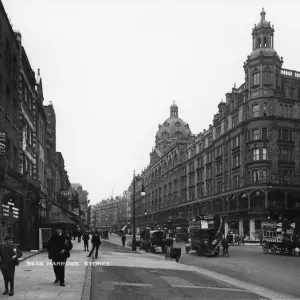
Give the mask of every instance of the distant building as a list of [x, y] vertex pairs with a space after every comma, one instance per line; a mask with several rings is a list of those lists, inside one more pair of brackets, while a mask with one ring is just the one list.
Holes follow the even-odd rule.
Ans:
[[74, 190], [78, 193], [80, 209], [82, 216], [83, 224], [86, 226], [88, 226], [88, 202], [89, 204], [88, 196], [88, 192], [85, 190], [83, 190], [82, 185], [78, 183], [72, 183], [71, 185], [73, 189]]

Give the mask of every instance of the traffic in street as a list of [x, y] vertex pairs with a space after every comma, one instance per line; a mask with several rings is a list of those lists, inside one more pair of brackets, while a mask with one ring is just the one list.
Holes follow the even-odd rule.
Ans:
[[113, 241], [117, 240], [118, 236], [111, 236], [108, 241], [103, 240], [100, 250], [98, 259], [93, 259], [94, 263], [98, 261], [99, 265], [94, 264], [92, 271], [92, 285], [91, 300], [105, 299], [109, 300], [142, 299], [152, 300], [165, 299], [167, 298], [176, 300], [189, 299], [262, 299], [261, 295], [258, 295], [253, 292], [202, 274], [194, 271], [192, 268], [184, 264], [179, 264], [174, 261], [165, 260], [161, 255], [148, 254], [139, 252], [134, 252], [129, 248], [117, 245]]
[[[264, 254], [261, 246], [256, 244], [233, 246], [229, 247], [229, 257], [218, 256], [209, 258], [209, 257], [198, 256], [195, 252], [185, 253], [185, 249], [186, 243], [175, 243], [173, 247], [180, 247], [182, 252], [179, 263], [191, 266], [199, 267], [225, 275], [237, 279], [273, 290], [279, 293], [285, 293], [300, 299], [300, 292], [298, 280], [300, 265], [300, 257], [296, 256], [273, 254]], [[113, 234], [109, 236], [109, 241], [121, 245], [121, 238], [117, 235]], [[148, 254], [155, 256], [164, 257], [164, 253], [158, 252], [155, 254]], [[126, 244], [131, 241], [132, 236], [128, 236]]]

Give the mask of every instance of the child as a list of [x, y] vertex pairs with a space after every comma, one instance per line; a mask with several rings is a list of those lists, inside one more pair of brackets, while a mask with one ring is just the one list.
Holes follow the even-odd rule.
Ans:
[[[1, 245], [0, 250], [0, 258], [1, 262], [0, 263], [3, 276], [4, 280], [5, 290], [2, 295], [7, 295], [8, 293], [10, 297], [14, 295], [14, 282], [15, 270], [15, 266], [18, 265], [18, 258], [22, 257], [22, 252], [20, 251], [13, 245], [14, 241], [14, 237], [10, 236], [6, 236], [5, 239], [5, 243]], [[8, 283], [10, 283], [10, 292], [8, 292]]]

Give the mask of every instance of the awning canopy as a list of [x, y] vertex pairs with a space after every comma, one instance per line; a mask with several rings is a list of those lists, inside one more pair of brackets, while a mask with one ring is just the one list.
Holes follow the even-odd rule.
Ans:
[[50, 223], [52, 224], [56, 223], [67, 224], [77, 225], [69, 218], [67, 217], [61, 217], [59, 218], [50, 218]]

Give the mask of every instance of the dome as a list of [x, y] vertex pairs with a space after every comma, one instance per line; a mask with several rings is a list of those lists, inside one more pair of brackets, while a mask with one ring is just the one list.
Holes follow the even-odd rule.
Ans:
[[156, 139], [169, 140], [169, 139], [178, 138], [186, 138], [190, 136], [191, 132], [188, 124], [180, 118], [178, 116], [178, 107], [175, 103], [175, 101], [174, 101], [170, 108], [170, 118], [166, 119], [162, 125], [159, 125], [159, 129], [156, 135]]
[[264, 8], [262, 8], [262, 12], [260, 13], [261, 17], [261, 19], [259, 23], [258, 23], [256, 27], [257, 29], [259, 28], [266, 27], [270, 27], [270, 22], [266, 21], [265, 19], [266, 11], [265, 13]]
[[175, 138], [186, 138], [190, 136], [191, 132], [188, 124], [181, 119], [177, 117], [170, 117], [161, 125], [160, 126], [158, 131], [156, 135], [156, 138], [161, 139], [166, 139], [164, 140]]
[[275, 56], [279, 58], [279, 56], [276, 51], [272, 48], [260, 48], [253, 50], [249, 57], [251, 59], [253, 59], [259, 57], [260, 55], [272, 57], [273, 56]]
[[171, 108], [174, 107], [178, 108], [176, 107], [178, 107], [175, 102], [174, 100], [173, 103], [171, 106]]

